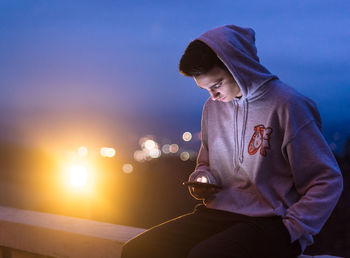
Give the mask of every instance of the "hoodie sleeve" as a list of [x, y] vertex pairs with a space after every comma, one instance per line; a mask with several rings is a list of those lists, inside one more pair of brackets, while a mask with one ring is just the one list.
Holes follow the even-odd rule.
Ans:
[[212, 174], [210, 170], [209, 161], [208, 141], [207, 130], [207, 116], [208, 118], [207, 109], [207, 103], [206, 103], [203, 108], [202, 114], [201, 127], [201, 145], [197, 159], [197, 162], [196, 167], [194, 171], [189, 177], [189, 181], [195, 181], [196, 178], [200, 176], [206, 176], [209, 180], [211, 182], [215, 183], [216, 181]]
[[294, 178], [294, 182], [296, 189], [301, 196], [300, 200], [295, 203], [287, 209], [283, 222], [289, 231], [291, 236], [291, 243], [299, 238], [303, 251], [306, 246], [307, 239], [319, 232], [334, 208], [340, 196], [343, 186], [342, 177], [337, 163], [315, 120], [311, 120], [303, 125], [296, 133], [286, 146], [286, 151]]

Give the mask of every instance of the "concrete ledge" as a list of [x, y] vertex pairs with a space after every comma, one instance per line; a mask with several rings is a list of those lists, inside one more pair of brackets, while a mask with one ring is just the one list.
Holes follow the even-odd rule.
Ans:
[[107, 258], [112, 257], [120, 257], [121, 249], [124, 242], [138, 234], [144, 231], [144, 229], [118, 225], [64, 216], [5, 207], [0, 207], [0, 246], [24, 251], [39, 255], [57, 257], [74, 257], [78, 258], [83, 257], [103, 257]]
[[[112, 224], [64, 216], [44, 213], [5, 207], [0, 207], [0, 246], [3, 250], [0, 254], [0, 258], [3, 258], [3, 253], [12, 253], [6, 257], [30, 258], [37, 257], [51, 257], [98, 258], [115, 258], [120, 257], [122, 245], [131, 238], [146, 230], [144, 229]], [[336, 258], [336, 256], [324, 255], [311, 256], [305, 255], [300, 255], [299, 258]]]

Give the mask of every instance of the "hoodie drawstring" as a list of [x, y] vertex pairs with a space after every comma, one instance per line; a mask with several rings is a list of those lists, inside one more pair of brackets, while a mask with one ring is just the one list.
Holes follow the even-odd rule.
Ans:
[[244, 159], [244, 147], [245, 135], [247, 123], [248, 111], [248, 100], [246, 99], [244, 99], [243, 104], [243, 121], [242, 125], [241, 138], [239, 154], [239, 159], [240, 163], [243, 163]]

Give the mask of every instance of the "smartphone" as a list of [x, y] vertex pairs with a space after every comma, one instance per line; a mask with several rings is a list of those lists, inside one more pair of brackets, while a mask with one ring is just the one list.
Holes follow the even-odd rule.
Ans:
[[214, 184], [200, 182], [186, 181], [182, 183], [184, 186], [197, 187], [204, 188], [208, 188], [212, 187], [218, 189], [222, 189], [222, 187], [218, 185]]

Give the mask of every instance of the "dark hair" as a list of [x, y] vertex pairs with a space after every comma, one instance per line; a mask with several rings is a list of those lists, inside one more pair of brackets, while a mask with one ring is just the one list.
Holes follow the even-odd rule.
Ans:
[[194, 40], [189, 44], [181, 58], [179, 65], [179, 70], [183, 75], [191, 77], [200, 75], [208, 72], [215, 67], [219, 67], [223, 69], [227, 70], [227, 68], [221, 60], [217, 56], [213, 50], [207, 45], [203, 42], [199, 40]]

